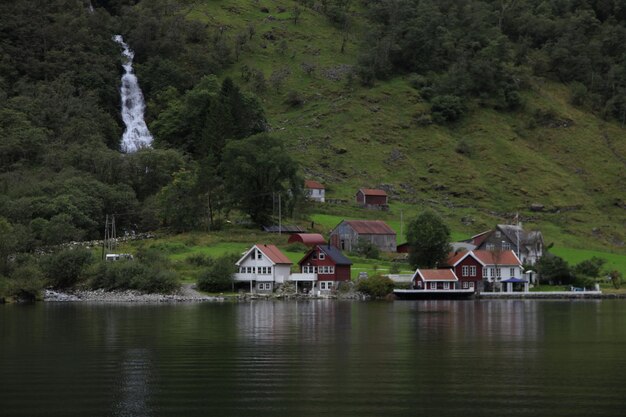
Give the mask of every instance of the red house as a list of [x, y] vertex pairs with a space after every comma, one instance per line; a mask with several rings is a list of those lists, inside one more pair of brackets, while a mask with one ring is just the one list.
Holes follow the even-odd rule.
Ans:
[[335, 247], [328, 245], [316, 245], [308, 251], [305, 255], [299, 262], [301, 273], [316, 273], [320, 291], [329, 291], [335, 289], [340, 281], [349, 281], [351, 276], [351, 268], [352, 262], [347, 258]]
[[482, 280], [484, 263], [472, 252], [468, 251], [466, 252], [461, 252], [450, 255], [446, 263], [447, 266], [452, 269], [459, 280], [460, 289], [477, 289]]
[[388, 198], [387, 194], [384, 190], [376, 189], [359, 189], [356, 195], [356, 203], [361, 205], [368, 206], [373, 206], [386, 207], [388, 204]]
[[446, 291], [455, 290], [458, 281], [459, 281], [453, 270], [449, 269], [417, 269], [413, 277], [412, 284], [414, 289], [423, 290], [439, 290]]

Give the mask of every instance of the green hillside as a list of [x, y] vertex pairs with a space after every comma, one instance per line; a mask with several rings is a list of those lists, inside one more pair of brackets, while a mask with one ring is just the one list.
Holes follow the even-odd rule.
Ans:
[[[293, 154], [302, 164], [307, 177], [324, 181], [329, 198], [351, 200], [358, 187], [384, 187], [391, 191], [395, 217], [401, 207], [409, 216], [427, 205], [445, 215], [453, 230], [469, 233], [482, 231], [496, 223], [510, 221], [518, 211], [528, 227], [542, 229], [548, 241], [571, 247], [604, 249], [623, 253], [626, 236], [626, 132], [617, 122], [603, 120], [588, 110], [572, 106], [568, 86], [534, 76], [530, 88], [522, 91], [523, 107], [515, 112], [500, 112], [472, 103], [467, 116], [455, 124], [421, 126], [416, 119], [430, 106], [411, 85], [409, 75], [397, 76], [368, 88], [349, 76], [348, 66], [355, 67], [359, 48], [358, 30], [366, 22], [355, 13], [345, 49], [341, 52], [343, 31], [332, 25], [324, 15], [304, 6], [297, 24], [293, 20], [294, 2], [213, 1], [196, 5], [189, 16], [215, 27], [224, 27], [232, 37], [253, 25], [256, 33], [244, 46], [239, 59], [223, 73], [253, 90], [254, 85], [241, 78], [245, 67], [262, 70], [268, 80], [281, 71], [287, 75], [274, 87], [269, 80], [266, 91], [258, 92], [274, 135], [284, 138]], [[297, 94], [303, 102], [299, 107], [286, 103], [289, 94]], [[539, 212], [530, 211], [531, 204], [540, 204], [545, 207]], [[315, 68], [310, 75], [303, 69], [308, 65]], [[344, 207], [348, 216], [353, 208]]]

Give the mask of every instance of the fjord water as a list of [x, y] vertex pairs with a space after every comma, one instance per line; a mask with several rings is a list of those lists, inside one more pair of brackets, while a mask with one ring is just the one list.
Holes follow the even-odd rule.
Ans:
[[614, 300], [596, 301], [502, 301], [339, 302], [317, 301], [166, 305], [49, 304], [0, 306], [0, 415], [6, 416], [512, 416], [626, 416], [626, 302]]

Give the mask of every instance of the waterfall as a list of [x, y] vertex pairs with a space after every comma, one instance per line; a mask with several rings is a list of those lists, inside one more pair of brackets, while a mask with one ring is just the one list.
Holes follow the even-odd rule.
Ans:
[[124, 41], [121, 35], [115, 35], [113, 40], [124, 48], [122, 54], [124, 60], [123, 65], [125, 72], [121, 80], [121, 86], [120, 91], [121, 97], [122, 117], [126, 127], [125, 131], [122, 138], [121, 148], [124, 153], [132, 153], [137, 151], [142, 148], [151, 147], [153, 138], [148, 129], [144, 120], [144, 116], [145, 104], [143, 95], [139, 86], [137, 78], [133, 73], [132, 63], [134, 57], [134, 53]]

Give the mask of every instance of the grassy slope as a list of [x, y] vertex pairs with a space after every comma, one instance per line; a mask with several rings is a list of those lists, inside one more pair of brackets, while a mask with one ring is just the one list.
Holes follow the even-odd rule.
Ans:
[[[626, 144], [623, 129], [568, 104], [568, 91], [565, 86], [537, 79], [524, 95], [526, 106], [520, 112], [506, 113], [475, 107], [463, 121], [455, 125], [419, 127], [413, 122], [414, 114], [429, 107], [401, 76], [379, 84], [370, 89], [327, 78], [324, 71], [342, 64], [354, 65], [357, 53], [356, 33], [363, 22], [357, 19], [344, 54], [340, 52], [341, 34], [316, 12], [305, 8], [297, 26], [290, 18], [295, 1], [237, 1], [207, 1], [192, 11], [189, 16], [205, 21], [212, 27], [223, 26], [231, 39], [252, 23], [256, 32], [239, 59], [226, 74], [245, 85], [239, 74], [243, 65], [262, 70], [268, 78], [273, 71], [287, 67], [291, 73], [280, 90], [270, 88], [260, 96], [275, 134], [285, 139], [293, 153], [303, 164], [307, 176], [321, 180], [326, 184], [328, 197], [351, 200], [357, 187], [387, 184], [392, 187], [394, 204], [391, 213], [382, 216], [399, 222], [400, 209], [406, 220], [427, 206], [436, 209], [458, 235], [469, 235], [492, 227], [495, 223], [509, 221], [517, 210], [525, 217], [527, 228], [541, 228], [547, 241], [562, 247], [598, 250], [626, 254], [626, 210], [615, 205], [616, 200], [626, 201]], [[570, 127], [531, 126], [531, 115], [535, 109], [551, 110], [560, 118], [574, 121]], [[373, 217], [346, 205], [329, 209], [338, 217]], [[297, 91], [306, 101], [302, 107], [294, 109], [283, 103], [288, 91]], [[454, 150], [461, 139], [470, 144], [471, 156], [461, 155]], [[317, 71], [309, 77], [301, 68], [301, 62], [316, 63]], [[528, 210], [531, 203], [544, 204], [547, 212], [533, 213]], [[260, 11], [260, 5], [270, 8], [269, 15]], [[271, 31], [275, 40], [268, 40], [263, 36]], [[281, 41], [286, 41], [287, 49], [281, 53]], [[283, 6], [287, 11], [279, 14], [277, 5]]]

